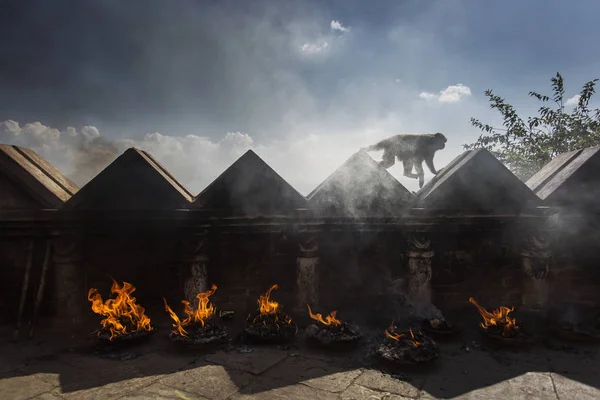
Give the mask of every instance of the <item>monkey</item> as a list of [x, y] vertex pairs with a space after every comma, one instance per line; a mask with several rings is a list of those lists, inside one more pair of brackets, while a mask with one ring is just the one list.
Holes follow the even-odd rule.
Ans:
[[[438, 132], [433, 134], [398, 134], [382, 140], [375, 144], [361, 149], [364, 151], [384, 151], [380, 165], [387, 169], [394, 165], [396, 158], [403, 163], [404, 176], [416, 179], [419, 178], [419, 188], [422, 188], [424, 183], [424, 172], [422, 164], [424, 160], [428, 168], [434, 175], [438, 174], [433, 163], [433, 159], [436, 151], [444, 149], [447, 138], [441, 133]], [[415, 167], [416, 174], [412, 172]]]

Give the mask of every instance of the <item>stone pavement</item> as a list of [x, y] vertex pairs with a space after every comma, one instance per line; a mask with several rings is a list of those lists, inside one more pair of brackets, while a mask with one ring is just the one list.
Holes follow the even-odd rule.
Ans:
[[136, 358], [118, 360], [101, 358], [84, 348], [71, 348], [70, 352], [49, 349], [31, 342], [0, 344], [0, 399], [14, 400], [37, 399], [236, 399], [332, 399], [357, 400], [361, 399], [384, 400], [452, 398], [465, 399], [600, 399], [600, 373], [597, 348], [580, 348], [537, 345], [533, 349], [514, 351], [491, 349], [478, 345], [466, 351], [462, 342], [441, 344], [441, 356], [432, 367], [383, 372], [365, 364], [364, 359], [341, 354], [329, 354], [301, 348], [253, 347], [251, 352], [241, 352], [235, 349], [204, 354], [194, 351], [175, 351], [171, 344], [157, 338], [125, 355], [139, 354]]

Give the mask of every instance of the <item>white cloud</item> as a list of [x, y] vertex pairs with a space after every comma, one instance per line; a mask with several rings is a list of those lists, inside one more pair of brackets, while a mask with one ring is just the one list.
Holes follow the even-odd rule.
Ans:
[[449, 86], [445, 89], [441, 91], [437, 94], [425, 92], [420, 92], [419, 97], [428, 101], [436, 100], [442, 103], [454, 103], [459, 102], [462, 98], [470, 96], [472, 94], [469, 87], [460, 83]]
[[330, 29], [333, 31], [348, 32], [350, 29], [350, 27], [344, 27], [341, 22], [336, 20], [332, 20], [330, 24]]
[[250, 148], [255, 148], [253, 140], [248, 134], [239, 132], [227, 132], [221, 139], [215, 141], [205, 137], [194, 135], [180, 137], [170, 136], [159, 133], [148, 133], [138, 140], [132, 139], [110, 140], [101, 135], [97, 128], [89, 126], [84, 127], [79, 131], [71, 127], [61, 131], [45, 126], [38, 122], [25, 124], [21, 127], [19, 123], [9, 120], [0, 123], [0, 143], [14, 144], [29, 148], [36, 151], [55, 165], [66, 175], [79, 185], [85, 184], [96, 175], [125, 150], [130, 147], [136, 147], [148, 151], [169, 169], [177, 178], [197, 191], [205, 186], [228, 166]]
[[[345, 34], [350, 31], [350, 27], [343, 26], [342, 23], [336, 20], [332, 20], [330, 23], [330, 33], [322, 33], [317, 35], [304, 33], [299, 35], [305, 39], [300, 42], [300, 50], [304, 55], [311, 56], [329, 54], [331, 47], [336, 44], [338, 45], [343, 43]], [[331, 32], [340, 32], [337, 35]]]
[[139, 139], [123, 139], [111, 140], [105, 137], [94, 127], [83, 127], [80, 131], [70, 127], [62, 131], [44, 125], [38, 122], [21, 125], [17, 122], [9, 120], [0, 123], [0, 143], [13, 144], [29, 148], [37, 152], [51, 162], [62, 172], [81, 186], [90, 180], [129, 147], [136, 147], [149, 152], [170, 170], [175, 177], [197, 194], [204, 188], [247, 150], [252, 149], [296, 188], [306, 194], [311, 190], [361, 146], [355, 142], [346, 142], [340, 146], [339, 139], [335, 136], [327, 138], [313, 133], [296, 138], [288, 138], [271, 142], [264, 145], [256, 144], [249, 134], [241, 132], [227, 132], [220, 140], [197, 135], [178, 137], [155, 132], [146, 134]]
[[56, 129], [45, 126], [38, 122], [25, 124], [22, 128], [16, 121], [8, 120], [0, 123], [0, 143], [14, 144], [33, 149], [47, 157], [75, 181], [79, 183], [85, 182], [102, 170], [110, 160], [114, 159], [121, 149], [118, 142], [113, 142], [101, 136], [99, 130], [92, 126], [85, 126], [79, 131], [69, 127], [62, 132]]
[[454, 103], [460, 101], [464, 97], [471, 96], [471, 91], [469, 87], [459, 83], [460, 84], [450, 86], [442, 91], [440, 93], [439, 101], [446, 103]]
[[576, 106], [578, 103], [581, 96], [579, 95], [574, 95], [574, 96], [568, 99], [567, 100], [565, 104], [567, 106]]
[[[272, 115], [266, 110], [262, 112], [265, 128], [259, 136], [255, 134], [258, 128], [240, 127], [244, 132], [228, 132], [224, 129], [221, 135], [207, 137], [201, 128], [191, 124], [187, 135], [180, 133], [173, 135], [169, 130], [144, 132], [120, 139], [108, 137], [93, 126], [59, 129], [39, 123], [0, 122], [0, 143], [16, 144], [33, 149], [54, 164], [64, 173], [80, 185], [85, 184], [127, 148], [134, 146], [148, 151], [169, 169], [175, 177], [197, 194], [246, 151], [251, 148], [285, 179], [303, 194], [307, 194], [360, 148], [397, 133], [425, 133], [441, 131], [450, 139], [447, 148], [436, 155], [435, 164], [438, 170], [462, 151], [461, 144], [476, 139], [479, 133], [468, 125], [469, 117], [474, 114], [488, 121], [491, 111], [484, 105], [471, 104], [459, 110], [442, 106], [435, 110], [414, 96], [415, 88], [402, 79], [398, 83], [373, 85], [373, 76], [347, 81], [337, 94], [337, 101], [324, 104], [298, 78], [287, 71], [275, 70], [285, 89], [276, 93], [277, 102], [288, 104], [282, 115]], [[401, 162], [388, 171], [410, 190], [418, 190], [418, 181], [403, 177]], [[378, 161], [382, 154], [374, 152], [372, 157]], [[300, 53], [300, 41], [295, 49]], [[320, 56], [315, 54], [312, 59], [318, 60]], [[426, 180], [431, 177], [426, 171]], [[276, 130], [271, 126], [276, 122]], [[439, 121], [445, 121], [441, 127]]]
[[419, 95], [419, 97], [426, 100], [427, 101], [435, 100], [438, 99], [439, 96], [438, 95], [426, 92], [421, 92]]
[[301, 47], [302, 52], [309, 54], [319, 53], [327, 49], [329, 45], [327, 41], [324, 41], [320, 43], [317, 42], [313, 43], [304, 43]]
[[[404, 132], [428, 132], [434, 129], [426, 124], [406, 125], [394, 115], [370, 117], [350, 131], [339, 123], [331, 125], [319, 123], [320, 130], [311, 125], [305, 125], [298, 128], [300, 133], [278, 138], [258, 145], [250, 134], [241, 132], [227, 132], [222, 137], [213, 139], [203, 136], [190, 134], [182, 137], [155, 132], [146, 134], [137, 139], [120, 139], [112, 140], [104, 136], [93, 125], [77, 129], [69, 127], [62, 131], [36, 122], [22, 125], [14, 121], [0, 122], [0, 143], [20, 145], [36, 151], [51, 162], [62, 172], [81, 186], [86, 183], [129, 147], [136, 147], [147, 151], [157, 158], [181, 182], [196, 194], [204, 188], [247, 150], [252, 149], [293, 186], [302, 193], [306, 195], [361, 147], [371, 144], [390, 134]], [[389, 170], [404, 185], [411, 190], [417, 190], [417, 180], [402, 177], [402, 164], [398, 164]], [[449, 149], [436, 158], [436, 167], [445, 166], [456, 154]], [[381, 154], [371, 153], [376, 160], [380, 160]], [[427, 111], [424, 107], [422, 116], [416, 116], [420, 121]]]

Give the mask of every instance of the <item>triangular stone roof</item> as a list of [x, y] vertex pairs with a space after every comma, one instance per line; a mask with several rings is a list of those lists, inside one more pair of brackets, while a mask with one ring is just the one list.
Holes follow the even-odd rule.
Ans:
[[519, 212], [527, 208], [539, 205], [539, 198], [517, 177], [486, 149], [482, 148], [463, 152], [453, 160], [422, 188], [417, 194], [418, 203], [425, 208], [456, 210], [467, 210], [473, 212], [498, 213], [510, 213]]
[[190, 191], [180, 183], [150, 154], [137, 148], [129, 148], [82, 188], [65, 204], [65, 208], [92, 209], [132, 210], [157, 210], [187, 208], [193, 197]]
[[375, 215], [393, 215], [414, 203], [415, 196], [399, 182], [384, 168], [368, 154], [361, 150], [353, 155], [318, 186], [307, 197], [312, 208], [321, 209], [326, 212], [338, 215], [360, 216]]
[[192, 208], [199, 208], [209, 210], [217, 210], [238, 215], [250, 216], [255, 215], [267, 215], [286, 214], [298, 209], [303, 209], [307, 207], [306, 199], [279, 175], [252, 150], [248, 150], [198, 195], [192, 204]]
[[50, 163], [34, 151], [29, 149], [13, 145], [0, 144], [0, 189], [2, 193], [0, 204], [0, 209], [49, 208], [58, 208], [80, 189]]
[[599, 209], [598, 201], [600, 194], [600, 146], [587, 148], [561, 154], [556, 157], [530, 178], [525, 184], [532, 190], [549, 206], [561, 206]]

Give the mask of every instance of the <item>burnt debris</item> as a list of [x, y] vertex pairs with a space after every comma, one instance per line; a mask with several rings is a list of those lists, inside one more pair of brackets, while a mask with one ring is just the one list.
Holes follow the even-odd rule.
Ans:
[[385, 336], [382, 342], [377, 348], [377, 354], [385, 361], [398, 364], [411, 364], [426, 363], [435, 360], [439, 355], [439, 348], [436, 342], [432, 339], [425, 335], [419, 330], [414, 330], [411, 328], [405, 331], [397, 331], [393, 321], [392, 323], [385, 331]]

